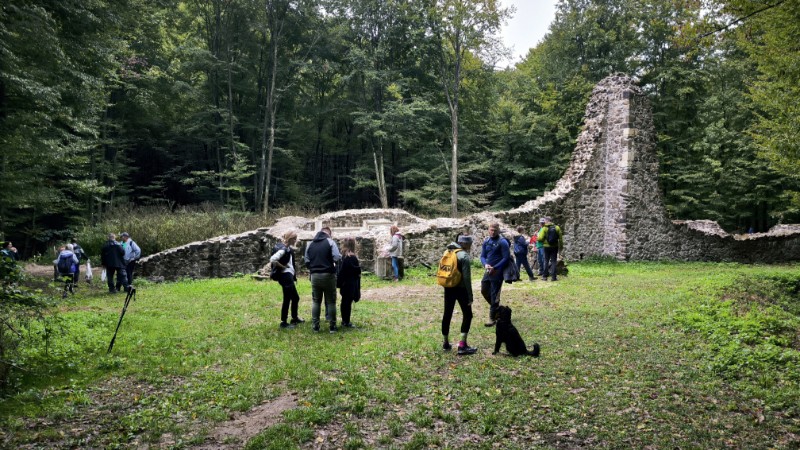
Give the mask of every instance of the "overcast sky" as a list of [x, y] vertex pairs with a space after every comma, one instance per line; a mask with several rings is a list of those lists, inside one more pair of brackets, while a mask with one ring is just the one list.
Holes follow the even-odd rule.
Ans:
[[501, 0], [502, 6], [516, 6], [516, 12], [513, 17], [502, 30], [502, 37], [506, 46], [513, 47], [513, 59], [507, 62], [501, 66], [512, 65], [521, 60], [527, 53], [529, 49], [536, 46], [546, 33], [554, 17], [556, 0]]

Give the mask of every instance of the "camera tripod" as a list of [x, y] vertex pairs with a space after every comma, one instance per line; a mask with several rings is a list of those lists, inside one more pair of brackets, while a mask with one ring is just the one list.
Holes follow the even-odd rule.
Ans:
[[126, 311], [131, 301], [136, 299], [136, 289], [132, 286], [130, 286], [127, 293], [122, 311], [114, 334], [107, 350], [107, 354], [111, 352], [119, 329]]

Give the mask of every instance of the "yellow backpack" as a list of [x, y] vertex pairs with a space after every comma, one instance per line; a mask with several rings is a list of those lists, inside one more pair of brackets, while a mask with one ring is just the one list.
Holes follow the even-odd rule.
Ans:
[[437, 283], [444, 287], [455, 287], [461, 282], [462, 275], [458, 267], [458, 259], [457, 254], [463, 249], [447, 249], [440, 260], [437, 272]]

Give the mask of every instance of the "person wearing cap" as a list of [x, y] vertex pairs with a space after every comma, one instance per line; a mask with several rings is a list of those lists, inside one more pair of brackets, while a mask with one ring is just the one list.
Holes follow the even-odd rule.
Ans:
[[[538, 234], [538, 241], [542, 241], [545, 257], [545, 265], [542, 277], [542, 281], [546, 281], [549, 274], [552, 281], [557, 281], [557, 268], [558, 252], [560, 248], [563, 248], [563, 233], [560, 227], [556, 225], [552, 222], [552, 218], [547, 217], [546, 222]], [[552, 229], [554, 234], [548, 233]]]
[[442, 321], [443, 347], [445, 351], [451, 350], [451, 345], [449, 341], [449, 329], [456, 302], [462, 310], [461, 336], [458, 346], [458, 355], [468, 355], [476, 353], [477, 349], [467, 345], [467, 336], [470, 329], [473, 316], [472, 307], [473, 298], [471, 278], [471, 263], [470, 252], [473, 240], [471, 236], [459, 234], [457, 241], [446, 246], [448, 250], [453, 250], [457, 252], [458, 268], [461, 274], [461, 280], [457, 286], [444, 288], [444, 311]]
[[483, 242], [480, 258], [482, 264], [485, 270], [484, 275], [481, 281], [481, 292], [483, 297], [490, 306], [489, 317], [489, 321], [484, 324], [489, 327], [496, 325], [495, 313], [500, 300], [500, 294], [504, 280], [503, 273], [506, 266], [511, 263], [510, 248], [508, 241], [501, 236], [499, 223], [494, 222], [490, 225], [488, 231], [489, 236]]
[[[132, 285], [133, 279], [133, 275], [136, 263], [141, 256], [141, 249], [130, 237], [129, 233], [125, 232], [121, 233], [122, 242], [122, 246], [124, 250], [124, 256], [125, 270], [127, 277], [127, 285]], [[116, 287], [118, 291], [120, 287], [119, 281]]]

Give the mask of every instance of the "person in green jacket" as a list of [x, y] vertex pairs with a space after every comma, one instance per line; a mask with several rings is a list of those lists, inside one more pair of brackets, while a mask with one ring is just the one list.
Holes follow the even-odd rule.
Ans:
[[547, 217], [545, 225], [541, 228], [537, 237], [537, 243], [541, 242], [544, 250], [544, 272], [542, 278], [543, 281], [547, 281], [548, 273], [553, 281], [557, 281], [557, 258], [559, 249], [563, 247], [563, 233], [559, 226], [555, 225], [550, 217]]
[[452, 349], [449, 339], [450, 324], [456, 303], [457, 301], [462, 311], [461, 338], [458, 347], [458, 355], [468, 355], [476, 353], [477, 349], [467, 345], [467, 336], [470, 329], [473, 316], [472, 308], [473, 298], [471, 276], [471, 263], [470, 252], [473, 240], [470, 235], [459, 235], [456, 243], [451, 243], [446, 247], [450, 250], [464, 250], [457, 252], [458, 268], [461, 274], [461, 280], [457, 286], [444, 288], [444, 312], [442, 321], [443, 349], [447, 351]]

